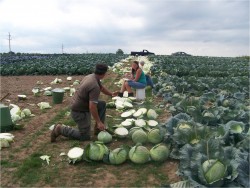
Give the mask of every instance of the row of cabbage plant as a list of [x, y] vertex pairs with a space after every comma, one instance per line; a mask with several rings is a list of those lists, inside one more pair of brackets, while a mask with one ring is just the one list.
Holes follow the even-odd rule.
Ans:
[[176, 183], [175, 186], [182, 185], [182, 187], [214, 187], [249, 187], [249, 159], [250, 139], [249, 122], [250, 112], [249, 89], [248, 61], [240, 58], [200, 57], [188, 57], [154, 56], [151, 60], [155, 63], [151, 70], [155, 84], [154, 94], [163, 97], [164, 107], [172, 113], [172, 117], [166, 121], [165, 125], [166, 131], [164, 142], [171, 145], [171, 153], [169, 157], [180, 160], [178, 174], [183, 177], [184, 181]]
[[[80, 75], [92, 73], [96, 63], [104, 63], [111, 66], [119, 61], [128, 57], [128, 55], [106, 54], [52, 54], [48, 55], [44, 54], [43, 55], [31, 54], [23, 54], [24, 57], [19, 57], [6, 58], [2, 58], [0, 64], [0, 71], [2, 76], [11, 75]], [[16, 54], [11, 56], [17, 56]]]

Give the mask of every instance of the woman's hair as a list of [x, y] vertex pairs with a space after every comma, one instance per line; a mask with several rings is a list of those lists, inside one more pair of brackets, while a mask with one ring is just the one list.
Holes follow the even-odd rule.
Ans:
[[132, 67], [132, 74], [135, 74], [139, 67], [139, 62], [137, 61], [133, 61], [133, 63], [137, 64], [137, 69], [133, 69]]

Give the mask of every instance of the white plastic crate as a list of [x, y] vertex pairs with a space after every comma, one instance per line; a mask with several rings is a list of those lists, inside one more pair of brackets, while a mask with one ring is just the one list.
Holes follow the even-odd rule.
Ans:
[[145, 93], [145, 88], [141, 89], [136, 89], [136, 99], [139, 100], [144, 100], [146, 96]]

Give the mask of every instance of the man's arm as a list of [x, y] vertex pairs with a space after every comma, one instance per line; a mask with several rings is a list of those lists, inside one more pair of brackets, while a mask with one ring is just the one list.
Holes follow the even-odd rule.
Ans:
[[115, 92], [112, 92], [108, 90], [108, 89], [103, 86], [102, 85], [101, 92], [107, 95], [112, 96], [112, 97], [117, 95], [119, 93]]
[[96, 121], [98, 129], [100, 130], [104, 130], [105, 128], [105, 126], [103, 122], [101, 122], [98, 112], [97, 107], [97, 103], [96, 103], [92, 101], [91, 102], [90, 100], [89, 105], [90, 112], [95, 121]]

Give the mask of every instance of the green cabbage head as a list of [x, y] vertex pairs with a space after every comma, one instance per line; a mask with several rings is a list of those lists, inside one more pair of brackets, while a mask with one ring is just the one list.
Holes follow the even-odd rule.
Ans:
[[125, 162], [127, 158], [127, 151], [125, 149], [121, 148], [117, 148], [115, 149], [109, 153], [109, 159], [110, 163], [116, 165], [121, 164]]
[[112, 142], [112, 135], [106, 131], [101, 131], [98, 135], [97, 137], [99, 142], [100, 141], [104, 143], [104, 144]]
[[156, 144], [160, 143], [163, 139], [163, 137], [160, 133], [160, 130], [156, 128], [151, 129], [148, 133], [148, 141], [151, 143]]
[[168, 157], [170, 153], [170, 151], [168, 147], [164, 144], [158, 144], [154, 146], [150, 151], [150, 156], [153, 161], [161, 162], [165, 161]]
[[217, 181], [218, 181], [226, 176], [227, 167], [221, 162], [218, 160], [212, 159], [210, 160], [206, 160], [202, 165], [202, 169], [206, 180], [208, 184], [211, 184]]
[[149, 161], [150, 157], [150, 154], [147, 148], [143, 146], [139, 145], [140, 146], [135, 146], [130, 149], [129, 154], [129, 159], [133, 162], [137, 164], [143, 164]]
[[151, 109], [150, 108], [147, 112], [147, 115], [148, 119], [155, 119], [159, 116], [158, 115], [155, 110]]
[[146, 143], [148, 139], [147, 137], [147, 133], [141, 129], [137, 130], [132, 134], [132, 141], [135, 143], [142, 143], [140, 144]]
[[103, 159], [104, 154], [107, 154], [108, 152], [108, 148], [101, 142], [94, 142], [90, 143], [87, 153], [88, 153], [89, 160], [90, 159], [95, 161], [99, 161]]

